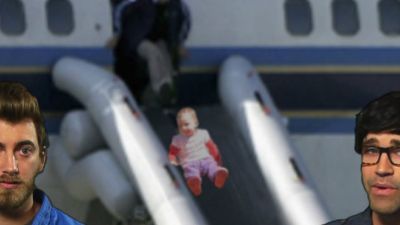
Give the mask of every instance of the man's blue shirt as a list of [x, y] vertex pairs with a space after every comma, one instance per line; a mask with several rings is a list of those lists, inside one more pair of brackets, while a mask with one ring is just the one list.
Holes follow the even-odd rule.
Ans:
[[81, 223], [54, 207], [52, 205], [49, 199], [44, 192], [37, 189], [34, 192], [34, 200], [41, 203], [41, 207], [39, 211], [35, 216], [31, 224], [32, 225], [82, 225], [82, 223]]

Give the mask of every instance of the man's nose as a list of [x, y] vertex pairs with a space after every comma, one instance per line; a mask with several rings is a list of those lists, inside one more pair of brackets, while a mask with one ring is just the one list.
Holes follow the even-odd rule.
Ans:
[[394, 174], [392, 173], [394, 172], [392, 163], [390, 161], [389, 157], [387, 153], [382, 153], [382, 154], [376, 168], [376, 174], [380, 176], [386, 176]]
[[14, 154], [12, 153], [7, 153], [3, 155], [3, 158], [1, 164], [1, 169], [3, 173], [15, 174], [19, 172], [18, 169], [18, 162]]

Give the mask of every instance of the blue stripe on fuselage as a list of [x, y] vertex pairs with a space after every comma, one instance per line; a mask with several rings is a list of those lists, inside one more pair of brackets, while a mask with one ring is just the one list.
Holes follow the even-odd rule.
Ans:
[[400, 47], [191, 47], [189, 50], [189, 57], [183, 61], [185, 67], [189, 67], [193, 66], [200, 67], [211, 67], [220, 65], [226, 58], [232, 55], [238, 54], [243, 56], [250, 60], [254, 65], [283, 65], [287, 66], [312, 65], [343, 65], [374, 65], [385, 66], [398, 65], [400, 56]]
[[3, 68], [12, 67], [21, 68], [25, 67], [42, 68], [47, 68], [52, 66], [56, 61], [62, 57], [67, 56], [77, 57], [83, 59], [90, 61], [99, 65], [106, 66], [112, 65], [113, 61], [112, 51], [111, 49], [96, 47], [0, 47], [0, 67]]
[[[214, 67], [218, 66], [228, 57], [232, 55], [241, 55], [247, 58], [257, 66], [346, 66], [350, 65], [367, 66], [395, 66], [399, 65], [400, 51], [400, 47], [189, 47], [189, 56], [183, 62], [183, 67]], [[0, 68], [5, 68], [9, 67], [18, 68], [26, 67], [35, 68], [46, 68], [51, 66], [60, 58], [64, 56], [71, 56], [81, 58], [103, 66], [111, 66], [113, 63], [112, 49], [97, 47], [0, 47]]]

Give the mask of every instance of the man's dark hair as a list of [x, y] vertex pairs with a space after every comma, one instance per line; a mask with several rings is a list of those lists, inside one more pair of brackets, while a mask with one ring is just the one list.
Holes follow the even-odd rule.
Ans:
[[400, 91], [394, 91], [386, 94], [370, 102], [356, 115], [355, 138], [355, 152], [360, 153], [361, 151], [363, 140], [368, 133], [377, 133], [381, 132], [386, 131], [391, 133], [400, 134]]
[[39, 146], [42, 151], [46, 151], [48, 147], [48, 142], [47, 135], [45, 130], [43, 117], [40, 111], [39, 105], [37, 99], [28, 91], [26, 87], [19, 83], [13, 82], [0, 82], [0, 119], [2, 119], [12, 123], [17, 123], [25, 119], [31, 119], [35, 126], [38, 142]]

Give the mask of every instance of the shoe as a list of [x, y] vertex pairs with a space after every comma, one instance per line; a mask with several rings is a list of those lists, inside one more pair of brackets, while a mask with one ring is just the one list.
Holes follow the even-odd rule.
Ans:
[[216, 173], [214, 180], [214, 185], [218, 188], [222, 188], [224, 185], [229, 175], [229, 173], [227, 169], [225, 168], [220, 168]]
[[187, 181], [187, 184], [192, 193], [196, 196], [199, 196], [200, 195], [202, 191], [201, 184], [201, 180], [199, 178], [195, 177], [191, 178], [190, 177]]
[[167, 107], [176, 104], [177, 99], [176, 98], [176, 91], [174, 87], [174, 85], [165, 83], [167, 84], [162, 85], [158, 94], [158, 99], [161, 105]]
[[139, 100], [139, 101], [143, 107], [148, 108], [161, 108], [161, 106], [158, 100], [158, 96], [157, 95], [152, 89], [149, 84], [144, 90], [140, 99]]

